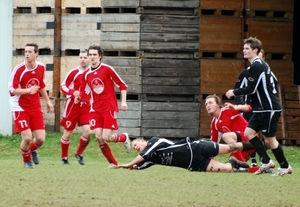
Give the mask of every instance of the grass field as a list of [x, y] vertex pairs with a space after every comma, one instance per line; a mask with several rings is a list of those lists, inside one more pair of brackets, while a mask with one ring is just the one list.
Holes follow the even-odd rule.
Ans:
[[[78, 164], [76, 158], [73, 156], [80, 136], [76, 133], [72, 138], [69, 158], [71, 165], [67, 166], [62, 165], [60, 159], [60, 133], [48, 133], [46, 143], [39, 149], [40, 163], [32, 170], [24, 168], [19, 150], [20, 135], [6, 136], [0, 136], [0, 193], [1, 197], [0, 206], [11, 207], [42, 207], [53, 206], [57, 207], [108, 206], [156, 206], [167, 207], [171, 206], [238, 207], [278, 206], [290, 207], [299, 206], [300, 166], [300, 149], [296, 147], [284, 147], [286, 155], [293, 168], [293, 174], [282, 177], [273, 177], [269, 174], [257, 175], [250, 173], [210, 173], [190, 172], [184, 169], [161, 166], [154, 166], [145, 170], [107, 169], [108, 164], [100, 152], [95, 140], [91, 141], [85, 152], [86, 165], [82, 166]], [[132, 160], [137, 154], [136, 152], [126, 153], [123, 145], [114, 143], [110, 145], [119, 163], [126, 163]], [[225, 161], [228, 156], [219, 156], [216, 160]], [[269, 149], [268, 154], [272, 155]]]

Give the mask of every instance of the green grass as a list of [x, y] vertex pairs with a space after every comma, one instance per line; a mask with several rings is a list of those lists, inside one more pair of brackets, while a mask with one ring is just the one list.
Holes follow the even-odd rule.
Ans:
[[[33, 206], [40, 207], [52, 206], [59, 207], [94, 206], [182, 206], [227, 207], [285, 206], [299, 206], [300, 166], [300, 149], [296, 147], [284, 147], [285, 153], [293, 169], [293, 174], [282, 177], [273, 177], [267, 174], [257, 176], [251, 173], [210, 173], [190, 172], [184, 169], [172, 167], [156, 166], [141, 171], [121, 169], [114, 170], [105, 168], [109, 165], [100, 152], [97, 142], [93, 139], [85, 151], [85, 157], [86, 165], [82, 166], [78, 164], [76, 159], [73, 155], [77, 146], [79, 135], [75, 133], [72, 139], [70, 149], [70, 166], [63, 166], [60, 161], [60, 133], [48, 133], [46, 142], [39, 150], [41, 163], [32, 170], [24, 168], [19, 150], [20, 140], [20, 135], [0, 137], [0, 193], [1, 197], [0, 206], [29, 207]], [[127, 154], [120, 143], [110, 145], [119, 163], [128, 163], [138, 154], [134, 152]], [[225, 161], [228, 156], [219, 156], [216, 160]], [[269, 156], [273, 154], [268, 149]]]

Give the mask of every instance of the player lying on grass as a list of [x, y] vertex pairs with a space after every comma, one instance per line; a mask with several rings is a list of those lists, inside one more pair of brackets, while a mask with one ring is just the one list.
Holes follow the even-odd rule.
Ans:
[[213, 159], [215, 156], [228, 153], [235, 151], [239, 151], [243, 149], [243, 143], [220, 144], [209, 141], [191, 141], [189, 138], [183, 139], [175, 143], [164, 138], [154, 137], [147, 141], [142, 138], [138, 138], [132, 141], [132, 148], [136, 151], [140, 153], [134, 160], [127, 164], [122, 164], [118, 166], [119, 168], [140, 169], [144, 169], [156, 164], [179, 167], [192, 171], [209, 172], [233, 172], [233, 168], [243, 167], [237, 159], [233, 158], [224, 163], [222, 163]]

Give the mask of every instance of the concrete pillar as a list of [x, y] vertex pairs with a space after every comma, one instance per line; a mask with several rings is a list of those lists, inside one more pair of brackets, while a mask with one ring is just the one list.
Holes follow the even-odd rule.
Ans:
[[9, 105], [8, 83], [12, 69], [12, 30], [13, 0], [0, 0], [0, 26], [1, 30], [0, 35], [0, 52], [1, 62], [0, 69], [1, 73], [0, 78], [0, 103], [1, 101], [0, 108], [0, 134], [5, 135], [12, 135], [12, 117]]

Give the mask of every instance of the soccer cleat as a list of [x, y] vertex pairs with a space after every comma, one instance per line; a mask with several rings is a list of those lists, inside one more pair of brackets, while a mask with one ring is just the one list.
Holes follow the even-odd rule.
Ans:
[[62, 164], [65, 165], [70, 165], [69, 160], [68, 162], [68, 158], [62, 158]]
[[130, 139], [128, 135], [128, 133], [123, 133], [126, 137], [126, 139], [124, 143], [123, 144], [128, 154], [130, 152], [131, 148], [131, 143]]
[[241, 167], [244, 168], [249, 168], [249, 164], [248, 166], [247, 162], [244, 162], [239, 160], [235, 157], [234, 156], [230, 156], [229, 160], [235, 160], [236, 161], [236, 165], [238, 166], [232, 166], [237, 169]]
[[274, 162], [271, 160], [268, 162], [270, 163], [264, 164], [265, 163], [261, 164], [261, 165], [259, 169], [253, 174], [257, 175], [261, 174], [263, 173], [271, 168], [274, 168], [275, 166]]
[[85, 158], [81, 155], [75, 153], [75, 157], [77, 158], [78, 162], [80, 165], [84, 165], [85, 164], [84, 159]]
[[107, 168], [110, 169], [118, 169], [118, 166], [112, 163], [111, 162]]
[[258, 166], [257, 163], [251, 163], [251, 167], [255, 167]]
[[39, 156], [37, 152], [38, 151], [33, 151], [31, 152], [32, 158], [32, 160], [35, 165], [38, 165], [39, 163]]
[[289, 166], [288, 168], [278, 168], [277, 173], [276, 171], [273, 175], [272, 173], [272, 176], [283, 176], [287, 174], [292, 174], [292, 169], [290, 165]]
[[24, 167], [29, 169], [33, 169], [34, 168], [32, 162], [30, 161], [26, 161], [28, 162], [24, 162]]

